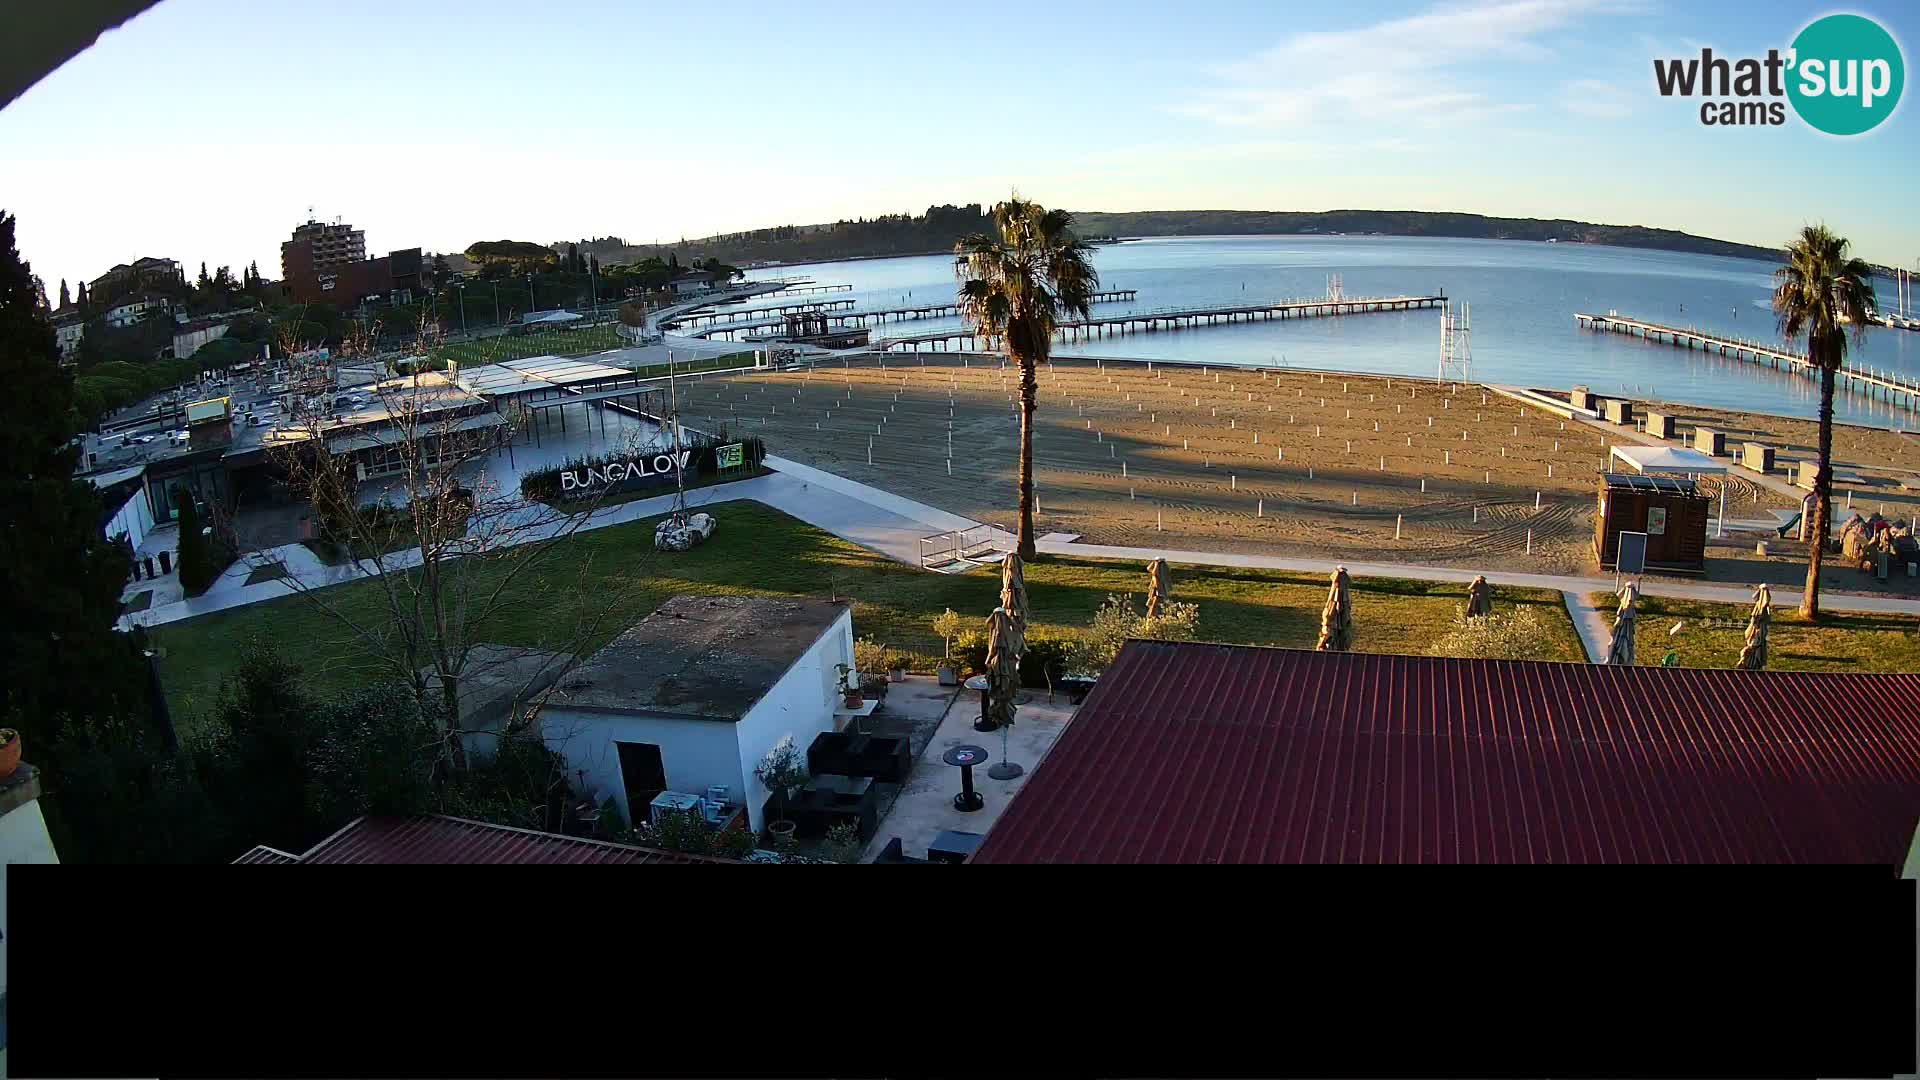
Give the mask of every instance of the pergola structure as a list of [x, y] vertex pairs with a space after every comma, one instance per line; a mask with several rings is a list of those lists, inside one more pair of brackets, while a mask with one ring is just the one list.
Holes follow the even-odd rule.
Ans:
[[1719, 508], [1715, 523], [1715, 539], [1723, 535], [1727, 484], [1723, 481], [1731, 471], [1730, 466], [1710, 456], [1691, 449], [1669, 447], [1613, 445], [1610, 449], [1610, 460], [1617, 459], [1632, 468], [1634, 472], [1645, 475], [1664, 474], [1683, 474], [1694, 478], [1707, 474], [1719, 474], [1723, 479], [1720, 485]]
[[[497, 412], [504, 401], [533, 418], [558, 407], [561, 426], [565, 431], [564, 405], [598, 402], [614, 403], [632, 398], [631, 411], [640, 416], [656, 418], [665, 414], [659, 400], [667, 391], [659, 380], [644, 378], [630, 370], [582, 359], [541, 356], [514, 360], [451, 372], [462, 389], [492, 401]], [[538, 439], [538, 426], [533, 424], [536, 443]]]

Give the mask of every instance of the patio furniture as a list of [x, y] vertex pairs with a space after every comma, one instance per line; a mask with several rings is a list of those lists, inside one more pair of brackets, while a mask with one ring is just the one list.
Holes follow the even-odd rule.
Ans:
[[979, 847], [984, 839], [983, 834], [966, 831], [946, 830], [939, 833], [928, 849], [928, 859], [929, 863], [960, 864]]
[[833, 825], [850, 820], [855, 823], [862, 838], [870, 837], [877, 824], [878, 810], [878, 793], [870, 777], [815, 776], [801, 788], [788, 806], [787, 816], [796, 822], [796, 834], [805, 837], [824, 835]]
[[956, 810], [963, 812], [976, 812], [984, 806], [984, 799], [974, 788], [972, 769], [975, 765], [984, 764], [989, 756], [985, 749], [971, 744], [953, 746], [942, 754], [943, 763], [961, 768], [962, 791], [954, 796], [953, 803]]
[[963, 686], [967, 689], [977, 691], [980, 695], [980, 710], [979, 717], [973, 725], [974, 730], [978, 732], [989, 732], [997, 730], [998, 725], [991, 719], [989, 714], [990, 692], [988, 681], [984, 675], [976, 675], [966, 680]]
[[881, 782], [903, 784], [912, 766], [911, 748], [906, 738], [864, 735], [853, 732], [824, 732], [817, 735], [807, 752], [808, 769], [812, 775], [834, 775], [867, 777]]

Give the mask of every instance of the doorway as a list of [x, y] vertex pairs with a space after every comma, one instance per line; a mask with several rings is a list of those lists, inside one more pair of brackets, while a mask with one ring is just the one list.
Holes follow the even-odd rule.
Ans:
[[649, 820], [651, 802], [660, 794], [667, 789], [660, 747], [656, 744], [616, 742], [623, 787], [627, 798], [629, 826], [634, 827]]

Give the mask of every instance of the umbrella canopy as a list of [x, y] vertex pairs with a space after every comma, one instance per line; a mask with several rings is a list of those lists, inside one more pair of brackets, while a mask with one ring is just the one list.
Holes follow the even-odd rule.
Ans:
[[1170, 572], [1164, 558], [1155, 558], [1149, 563], [1148, 570], [1149, 580], [1145, 616], [1149, 619], [1157, 619], [1163, 612], [1163, 607], [1170, 600], [1171, 588]]
[[1607, 664], [1621, 666], [1635, 666], [1635, 627], [1637, 596], [1637, 584], [1629, 580], [1619, 593], [1620, 601], [1613, 627], [1607, 660]]
[[1467, 605], [1467, 616], [1471, 618], [1491, 615], [1492, 609], [1490, 588], [1484, 575], [1477, 575], [1469, 585]]
[[1321, 631], [1316, 646], [1316, 651], [1333, 651], [1342, 652], [1350, 650], [1353, 640], [1352, 605], [1349, 574], [1344, 566], [1338, 566], [1332, 577], [1327, 601], [1323, 611]]
[[1019, 662], [1024, 649], [1024, 633], [1005, 607], [995, 609], [988, 619], [987, 677], [989, 686], [989, 719], [1002, 726], [1013, 724], [1019, 683]]
[[1756, 592], [1755, 603], [1745, 635], [1745, 643], [1739, 658], [1738, 667], [1743, 670], [1758, 671], [1765, 668], [1771, 617], [1771, 603], [1770, 586], [1761, 583]]
[[1019, 626], [1024, 627], [1029, 609], [1022, 561], [1016, 552], [1008, 552], [1003, 559], [1002, 586], [1000, 601], [1001, 605]]

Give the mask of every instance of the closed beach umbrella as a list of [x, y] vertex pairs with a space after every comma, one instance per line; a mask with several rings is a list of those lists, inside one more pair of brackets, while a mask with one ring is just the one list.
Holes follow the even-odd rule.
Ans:
[[1765, 668], [1771, 617], [1771, 598], [1769, 585], [1761, 584], [1756, 592], [1755, 602], [1745, 634], [1745, 643], [1737, 666], [1742, 670], [1757, 671]]
[[1607, 659], [1608, 665], [1635, 666], [1635, 628], [1637, 593], [1637, 583], [1629, 581], [1619, 593], [1620, 601], [1612, 631], [1612, 636]]
[[1492, 610], [1490, 588], [1484, 575], [1477, 575], [1469, 585], [1467, 603], [1467, 617], [1491, 616]]
[[1149, 577], [1146, 610], [1145, 614], [1147, 619], [1158, 619], [1162, 613], [1163, 607], [1170, 599], [1171, 587], [1170, 572], [1164, 558], [1155, 558], [1149, 563], [1148, 570]]
[[1023, 564], [1017, 552], [1008, 552], [1003, 559], [1002, 590], [1000, 600], [1001, 605], [1020, 627], [1025, 627], [1028, 611], [1028, 599], [1024, 579]]
[[1008, 732], [1014, 722], [1020, 681], [1019, 672], [1020, 661], [1025, 645], [1023, 627], [1001, 606], [988, 617], [987, 675], [989, 687], [989, 719], [997, 725], [1003, 736], [1001, 761], [989, 769], [989, 776], [998, 779], [1011, 779], [1020, 775], [1024, 769], [1009, 760], [1007, 749]]
[[1350, 650], [1353, 640], [1352, 604], [1349, 573], [1344, 566], [1338, 566], [1332, 576], [1329, 594], [1323, 612], [1321, 631], [1316, 646], [1316, 651], [1331, 651], [1342, 652]]

